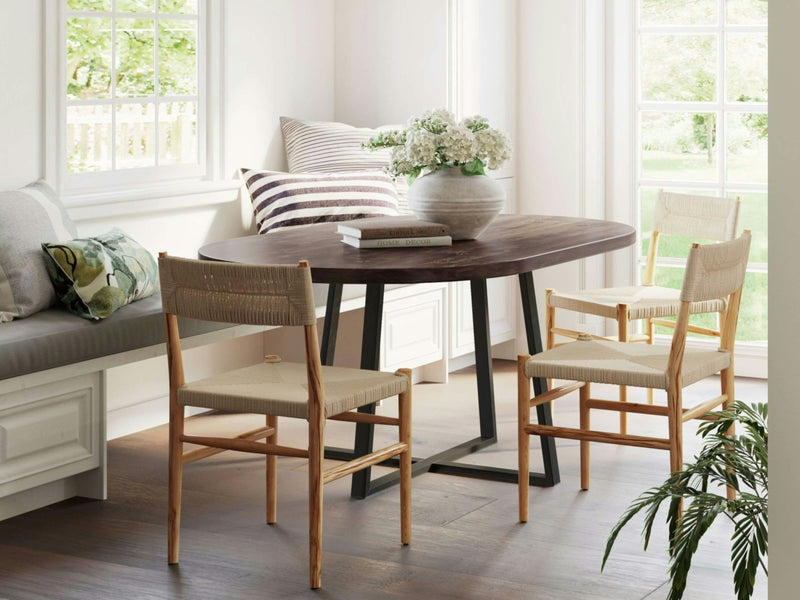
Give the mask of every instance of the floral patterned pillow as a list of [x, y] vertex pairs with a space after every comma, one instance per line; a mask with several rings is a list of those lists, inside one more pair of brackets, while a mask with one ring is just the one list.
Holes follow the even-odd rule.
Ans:
[[150, 253], [121, 230], [115, 228], [108, 233], [95, 237], [75, 239], [67, 242], [41, 244], [47, 257], [47, 268], [58, 298], [73, 313], [84, 318], [97, 320], [106, 318], [122, 306], [151, 295], [159, 291], [159, 280], [156, 262]]

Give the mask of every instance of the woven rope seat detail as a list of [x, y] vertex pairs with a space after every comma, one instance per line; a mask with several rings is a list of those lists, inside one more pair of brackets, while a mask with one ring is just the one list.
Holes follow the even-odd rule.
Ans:
[[[579, 340], [529, 358], [525, 366], [525, 375], [529, 377], [545, 377], [575, 381], [584, 381], [660, 389], [666, 390], [668, 386], [667, 368], [670, 348], [665, 346], [630, 344], [593, 340]], [[730, 363], [730, 353], [723, 350], [707, 350], [687, 349], [684, 356], [682, 375], [683, 385], [689, 385], [728, 367]]]

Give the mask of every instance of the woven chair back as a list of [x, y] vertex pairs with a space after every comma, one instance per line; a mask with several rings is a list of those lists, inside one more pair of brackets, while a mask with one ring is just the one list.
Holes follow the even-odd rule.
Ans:
[[165, 256], [159, 256], [159, 263], [163, 311], [180, 316], [210, 321], [255, 325], [294, 326], [316, 324], [316, 318], [310, 270], [309, 266], [285, 265], [256, 265], [197, 260]]
[[729, 241], [735, 239], [740, 203], [739, 199], [672, 193], [660, 191], [655, 203], [653, 221], [653, 229], [666, 234], [686, 236], [697, 239], [719, 241]]
[[690, 250], [680, 297], [681, 301], [690, 302], [704, 301], [728, 296], [743, 286], [751, 239], [750, 231], [745, 231], [740, 237], [732, 241], [713, 244], [693, 246]]

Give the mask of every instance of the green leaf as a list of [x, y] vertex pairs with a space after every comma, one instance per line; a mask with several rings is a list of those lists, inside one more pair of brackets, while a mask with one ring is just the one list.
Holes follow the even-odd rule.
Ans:
[[465, 175], [485, 175], [485, 165], [481, 159], [476, 158], [469, 162], [461, 165], [461, 172]]
[[[694, 556], [702, 537], [719, 515], [724, 515], [733, 522], [735, 527], [731, 542], [731, 559], [737, 600], [750, 600], [759, 566], [767, 574], [764, 560], [768, 553], [768, 461], [767, 405], [735, 402], [731, 408], [710, 414], [714, 419], [699, 426], [698, 431], [704, 439], [703, 450], [682, 471], [672, 474], [664, 483], [641, 494], [629, 507], [609, 534], [602, 564], [603, 568], [620, 531], [641, 510], [645, 515], [643, 530], [644, 548], [647, 549], [658, 509], [664, 502], [668, 502], [667, 521], [670, 560], [669, 571], [671, 582], [668, 600], [681, 600]], [[727, 500], [725, 485], [733, 486], [738, 491], [736, 499]], [[682, 515], [681, 508], [685, 500], [690, 501]], [[737, 435], [728, 435], [732, 426], [736, 427]]]
[[413, 184], [413, 183], [419, 176], [421, 172], [421, 167], [416, 167], [418, 168], [415, 168], [407, 174], [407, 180], [409, 185]]

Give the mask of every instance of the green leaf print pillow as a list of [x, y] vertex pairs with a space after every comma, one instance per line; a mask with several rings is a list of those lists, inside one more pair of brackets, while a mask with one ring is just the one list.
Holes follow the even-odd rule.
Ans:
[[71, 312], [84, 318], [97, 320], [106, 318], [120, 307], [158, 292], [159, 282], [156, 262], [149, 252], [119, 229], [115, 228], [108, 233], [95, 237], [75, 239], [67, 242], [41, 244], [47, 256], [47, 270], [55, 289], [56, 296]]

